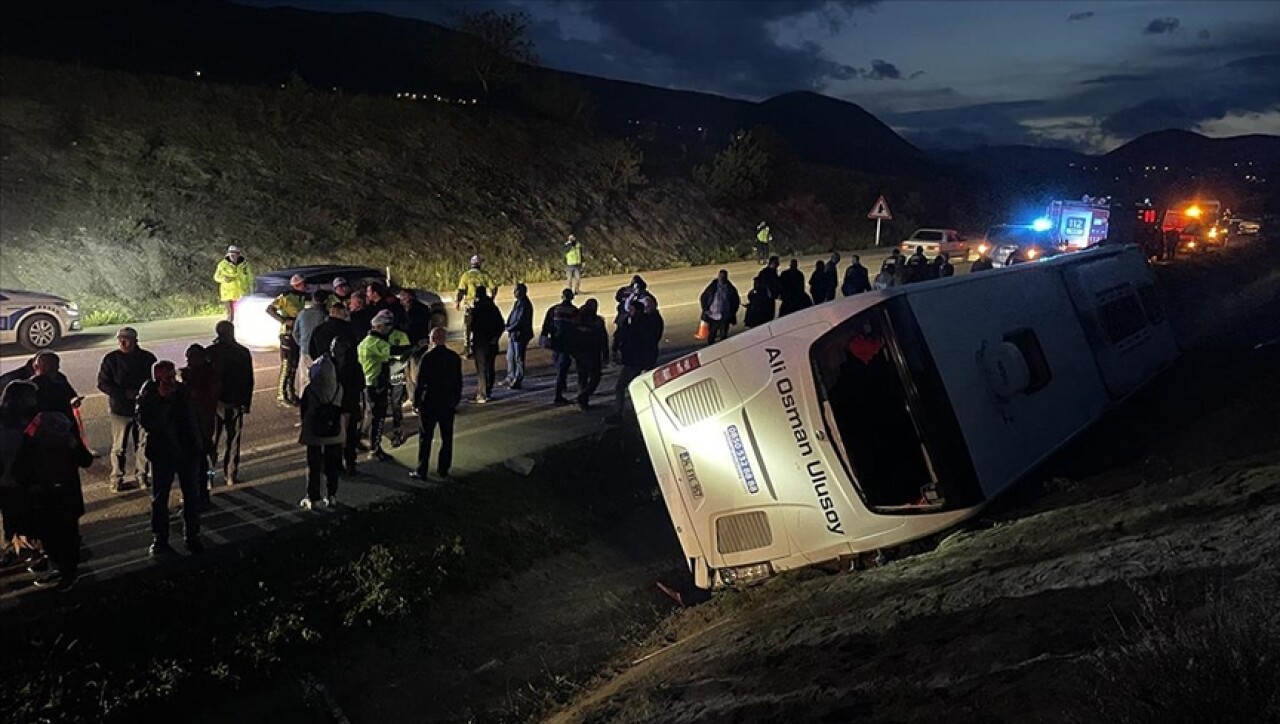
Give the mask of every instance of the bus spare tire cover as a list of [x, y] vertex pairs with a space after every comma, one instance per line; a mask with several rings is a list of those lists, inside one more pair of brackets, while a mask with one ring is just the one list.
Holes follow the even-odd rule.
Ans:
[[1030, 373], [1026, 360], [1017, 346], [1011, 342], [1002, 342], [995, 345], [985, 345], [981, 357], [987, 383], [993, 394], [1000, 399], [1009, 399], [1027, 388], [1030, 382]]

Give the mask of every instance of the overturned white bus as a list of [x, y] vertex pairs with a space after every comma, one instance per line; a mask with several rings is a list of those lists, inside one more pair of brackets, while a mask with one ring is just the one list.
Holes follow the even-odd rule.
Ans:
[[767, 576], [774, 572], [899, 545], [940, 531], [970, 516], [1173, 361], [1178, 350], [1142, 253], [1136, 247], [1100, 248], [1032, 264], [854, 296], [798, 312], [682, 358], [637, 379], [629, 386], [652, 463], [696, 585], [704, 588]]

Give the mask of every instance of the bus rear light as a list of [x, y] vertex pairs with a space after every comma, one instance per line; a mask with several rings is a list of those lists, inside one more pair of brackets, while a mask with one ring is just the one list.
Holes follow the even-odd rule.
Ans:
[[696, 353], [679, 359], [665, 365], [654, 372], [653, 379], [655, 388], [660, 387], [690, 372], [697, 370], [700, 366], [700, 361]]

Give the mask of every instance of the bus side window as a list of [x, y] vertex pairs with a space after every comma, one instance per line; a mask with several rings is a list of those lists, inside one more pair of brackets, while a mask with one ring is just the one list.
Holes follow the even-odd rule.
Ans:
[[1052, 375], [1049, 365], [1037, 336], [1033, 329], [1027, 328], [1008, 333], [1004, 337], [1004, 341], [1014, 344], [1022, 355], [1027, 365], [1029, 376], [1028, 386], [1022, 392], [1026, 394], [1031, 394], [1047, 386], [1052, 379]]
[[1147, 315], [1135, 294], [1130, 291], [1115, 297], [1098, 308], [1097, 313], [1107, 340], [1111, 345], [1118, 345], [1147, 327], [1148, 323]]

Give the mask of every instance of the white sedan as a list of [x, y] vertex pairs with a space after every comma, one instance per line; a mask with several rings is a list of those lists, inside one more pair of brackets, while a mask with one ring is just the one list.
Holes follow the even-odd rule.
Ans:
[[27, 291], [0, 289], [0, 343], [17, 343], [29, 351], [33, 352], [52, 347], [62, 338], [81, 331], [80, 311], [75, 303], [54, 295]]

